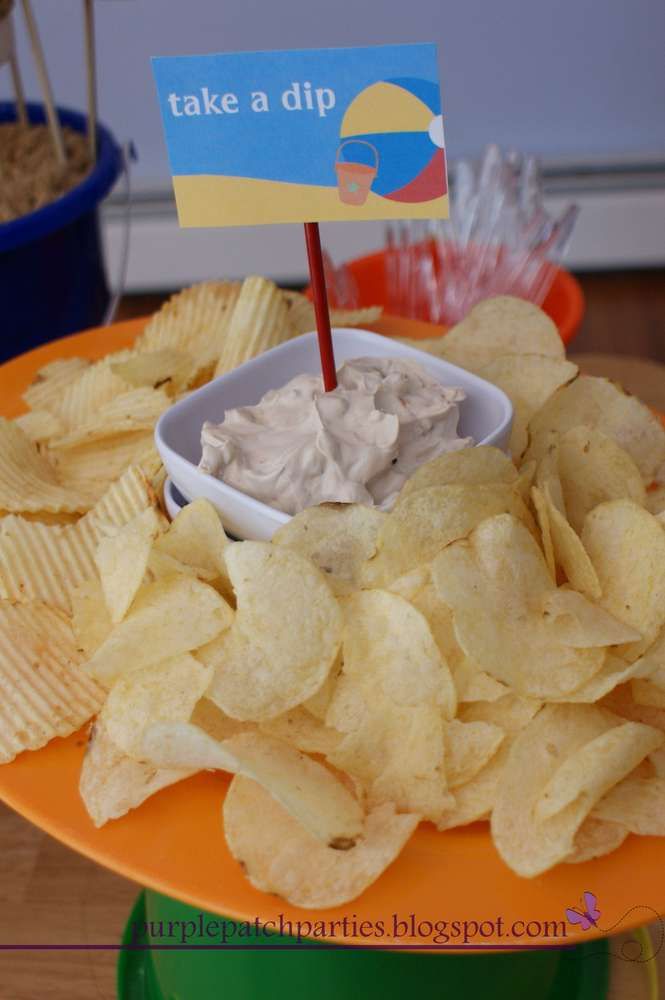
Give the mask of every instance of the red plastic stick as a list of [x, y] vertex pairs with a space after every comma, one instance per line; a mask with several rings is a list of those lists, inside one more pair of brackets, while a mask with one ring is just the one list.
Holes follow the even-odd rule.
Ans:
[[324, 271], [318, 222], [304, 224], [311, 285], [312, 290], [324, 387], [325, 391], [331, 391], [337, 387], [336, 372]]

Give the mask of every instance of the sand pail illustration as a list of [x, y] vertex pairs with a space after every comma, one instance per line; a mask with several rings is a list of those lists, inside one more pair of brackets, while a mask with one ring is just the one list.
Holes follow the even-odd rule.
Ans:
[[[361, 205], [365, 203], [378, 170], [379, 160], [379, 153], [372, 144], [364, 140], [356, 139], [348, 139], [341, 143], [337, 150], [335, 166], [340, 200], [344, 203], [354, 205]], [[368, 147], [373, 152], [374, 165], [346, 160], [340, 160], [340, 155], [344, 147], [352, 143]]]

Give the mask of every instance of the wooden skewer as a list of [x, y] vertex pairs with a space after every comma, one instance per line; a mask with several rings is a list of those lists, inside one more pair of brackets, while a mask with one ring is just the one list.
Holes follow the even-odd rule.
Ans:
[[53, 98], [53, 94], [48, 74], [43, 50], [41, 44], [35, 18], [31, 7], [30, 0], [22, 0], [24, 14], [43, 98], [45, 107], [47, 120], [57, 160], [63, 167], [66, 162], [66, 155], [63, 137]]
[[23, 125], [28, 125], [28, 118], [24, 92], [18, 62], [16, 56], [15, 49], [11, 54], [9, 59], [16, 104], [17, 120]]
[[95, 38], [94, 7], [94, 0], [83, 0], [84, 9], [85, 43], [87, 80], [88, 116], [88, 138], [92, 162], [96, 162], [97, 92], [97, 84]]

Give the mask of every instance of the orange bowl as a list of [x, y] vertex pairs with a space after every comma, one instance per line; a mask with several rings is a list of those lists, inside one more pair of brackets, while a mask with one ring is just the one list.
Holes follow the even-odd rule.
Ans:
[[[559, 330], [563, 343], [568, 344], [578, 332], [585, 312], [585, 303], [583, 291], [578, 281], [572, 274], [561, 268], [556, 268], [554, 280], [542, 306], [543, 310], [551, 317]], [[386, 284], [385, 251], [381, 250], [345, 263], [357, 284], [360, 307], [375, 305], [386, 306], [388, 299]], [[433, 335], [430, 328], [429, 336]]]

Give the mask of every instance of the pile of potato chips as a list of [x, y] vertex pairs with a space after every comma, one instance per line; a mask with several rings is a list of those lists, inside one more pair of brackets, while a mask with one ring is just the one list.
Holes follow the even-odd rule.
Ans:
[[395, 859], [421, 820], [446, 829], [488, 819], [496, 851], [516, 873], [531, 878], [562, 862], [579, 862], [615, 850], [629, 833], [665, 836], [665, 430], [649, 409], [608, 381], [578, 374], [549, 318], [528, 303], [504, 297], [482, 303], [444, 338], [424, 346], [502, 386], [515, 406], [510, 455], [482, 446], [444, 455], [416, 471], [388, 513], [358, 505], [325, 504], [300, 512], [268, 542], [230, 542], [212, 505], [197, 499], [169, 524], [158, 503], [161, 470], [152, 451], [151, 424], [175, 396], [313, 323], [308, 301], [252, 277], [243, 284], [202, 285], [172, 300], [150, 323], [133, 349], [91, 365], [74, 359], [51, 364], [25, 395], [32, 411], [2, 426], [0, 553], [0, 759], [6, 761], [96, 717], [81, 774], [81, 795], [96, 826], [120, 817], [162, 788], [204, 768], [234, 775], [224, 801], [225, 840], [253, 885], [303, 907], [330, 907], [355, 899]]

